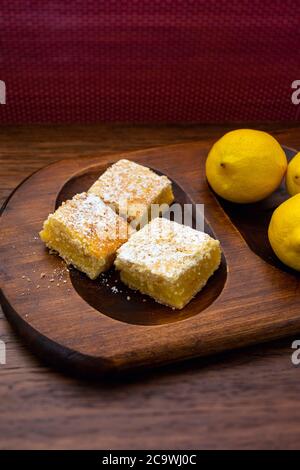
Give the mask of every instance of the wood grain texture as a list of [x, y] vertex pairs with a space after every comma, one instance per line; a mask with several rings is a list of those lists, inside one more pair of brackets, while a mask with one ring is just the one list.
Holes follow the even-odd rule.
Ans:
[[[208, 359], [195, 360], [187, 365], [175, 366], [146, 375], [142, 374], [115, 382], [89, 383], [62, 376], [42, 365], [13, 333], [3, 315], [0, 319], [0, 338], [7, 343], [7, 366], [0, 366], [1, 379], [0, 384], [0, 448], [197, 448], [299, 448], [300, 433], [299, 370], [290, 361], [292, 337], [273, 344], [258, 346]], [[242, 127], [237, 125], [220, 127], [208, 126], [125, 127], [109, 126], [49, 128], [43, 127], [1, 129], [1, 190], [3, 199], [27, 174], [49, 162], [68, 156], [73, 157], [83, 154], [115, 152], [183, 141], [202, 140], [203, 149], [208, 149], [212, 142], [230, 128]], [[268, 129], [284, 144], [294, 147], [300, 146], [299, 126], [274, 125], [251, 126]]]
[[[271, 265], [255, 255], [225, 213], [208, 187], [205, 176], [205, 153], [200, 143], [188, 143], [102, 157], [100, 165], [98, 156], [64, 160], [48, 166], [28, 178], [11, 196], [1, 216], [1, 239], [0, 244], [2, 292], [1, 297], [8, 317], [31, 346], [50, 363], [80, 374], [102, 375], [108, 373], [124, 372], [132, 368], [148, 368], [227, 350], [300, 332], [300, 316], [299, 275], [295, 272], [285, 272], [279, 267]], [[50, 255], [37, 235], [48, 214], [54, 210], [57, 200], [70, 180], [75, 181], [74, 194], [80, 191], [80, 176], [91, 173], [102, 174], [108, 166], [123, 157], [159, 170], [172, 179], [176, 197], [175, 202], [204, 204], [206, 219], [221, 243], [224, 259], [218, 275], [181, 311], [175, 312], [148, 299], [146, 304], [132, 290], [115, 296], [108, 287], [103, 293], [98, 290], [99, 279], [86, 284], [84, 275], [78, 281], [77, 276], [62, 276], [61, 258]], [[134, 324], [131, 312], [146, 318], [146, 324]], [[157, 317], [155, 328], [149, 321], [150, 314]], [[122, 320], [114, 315], [118, 302]], [[184, 188], [189, 188], [189, 193], [185, 193]], [[257, 220], [255, 211], [252, 220]], [[85, 295], [77, 295], [83, 290]]]

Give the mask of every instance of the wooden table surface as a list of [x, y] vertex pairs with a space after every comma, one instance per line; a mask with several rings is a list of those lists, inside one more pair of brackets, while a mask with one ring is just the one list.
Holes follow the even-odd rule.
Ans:
[[[300, 449], [300, 367], [291, 363], [292, 341], [299, 338], [291, 338], [203, 359], [109, 382], [84, 382], [74, 378], [64, 376], [47, 367], [31, 354], [19, 338], [15, 335], [2, 312], [0, 312], [0, 339], [7, 344], [7, 365], [0, 365], [0, 449], [171, 449], [179, 449], [278, 448]], [[17, 184], [36, 169], [56, 160], [82, 155], [105, 154], [199, 140], [207, 150], [214, 141], [229, 129], [246, 126], [241, 124], [228, 125], [159, 125], [28, 126], [0, 127], [0, 203], [4, 201]], [[250, 125], [269, 131], [283, 144], [300, 149], [300, 123]]]

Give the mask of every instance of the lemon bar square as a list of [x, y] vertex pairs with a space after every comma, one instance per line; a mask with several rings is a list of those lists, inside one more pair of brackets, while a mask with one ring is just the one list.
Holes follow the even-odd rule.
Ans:
[[129, 223], [134, 221], [137, 228], [143, 217], [147, 216], [147, 220], [151, 216], [150, 209], [152, 204], [162, 205], [165, 204], [170, 205], [174, 199], [171, 181], [165, 176], [160, 176], [150, 169], [134, 162], [125, 159], [121, 159], [106, 170], [90, 188], [88, 193], [97, 195], [106, 203], [113, 207], [119, 214], [126, 218]]
[[71, 264], [92, 279], [94, 279], [102, 272], [108, 269], [113, 263], [117, 248], [128, 239], [130, 232], [130, 228], [125, 220], [117, 215], [111, 208], [107, 206], [96, 196], [92, 194], [82, 193], [74, 196], [72, 199], [65, 202], [53, 213], [49, 215], [43, 226], [40, 237], [50, 249], [57, 251], [60, 256], [65, 260], [67, 264]]
[[134, 233], [130, 239], [118, 249], [115, 265], [120, 272], [121, 280], [128, 286], [152, 297], [158, 302], [181, 310], [205, 285], [210, 277], [220, 265], [221, 255], [220, 243], [209, 235], [191, 228], [163, 218], [156, 218], [138, 232]]

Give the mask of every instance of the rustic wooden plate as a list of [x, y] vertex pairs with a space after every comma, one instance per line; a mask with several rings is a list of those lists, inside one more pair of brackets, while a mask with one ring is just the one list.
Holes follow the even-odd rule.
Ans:
[[[131, 368], [151, 367], [281, 337], [300, 331], [299, 274], [283, 266], [273, 254], [267, 239], [267, 227], [273, 209], [287, 197], [283, 186], [272, 196], [259, 204], [238, 206], [216, 198], [206, 183], [204, 168], [205, 156], [197, 143], [191, 143], [99, 158], [95, 156], [57, 162], [35, 173], [21, 184], [10, 197], [3, 209], [1, 220], [1, 269], [2, 287], [1, 298], [6, 316], [35, 351], [50, 363], [70, 371], [96, 375], [127, 370]], [[156, 303], [149, 298], [126, 288], [112, 269], [93, 282], [75, 269], [68, 270], [58, 256], [49, 254], [37, 236], [44, 219], [64, 200], [85, 189], [113, 162], [124, 157], [137, 161], [167, 175], [173, 180], [176, 203], [205, 203], [206, 230], [221, 241], [224, 256], [220, 268], [204, 288], [183, 311], [175, 311]], [[296, 152], [285, 149], [289, 158]]]

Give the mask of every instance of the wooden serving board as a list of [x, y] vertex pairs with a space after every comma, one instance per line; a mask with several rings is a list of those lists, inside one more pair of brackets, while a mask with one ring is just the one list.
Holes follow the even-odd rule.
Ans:
[[[94, 156], [61, 161], [44, 168], [31, 176], [16, 189], [3, 208], [1, 220], [1, 300], [7, 317], [32, 348], [49, 363], [68, 371], [88, 375], [97, 375], [140, 368], [157, 366], [194, 357], [201, 356], [294, 334], [300, 331], [300, 317], [299, 274], [283, 266], [273, 254], [267, 239], [267, 228], [273, 209], [287, 197], [283, 186], [271, 197], [260, 203], [240, 206], [218, 200], [207, 185], [204, 168], [206, 158], [199, 144], [193, 143], [158, 148], [126, 154], [103, 157]], [[44, 220], [62, 201], [87, 188], [108, 166], [121, 158], [132, 159], [170, 177], [173, 181], [176, 203], [205, 203], [206, 230], [221, 241], [223, 256], [221, 267], [204, 288], [182, 311], [176, 311], [158, 304], [148, 297], [136, 293], [122, 285], [113, 269], [93, 282], [75, 269], [68, 270], [58, 256], [49, 254], [37, 235]], [[295, 154], [293, 150], [285, 149], [289, 158]]]

